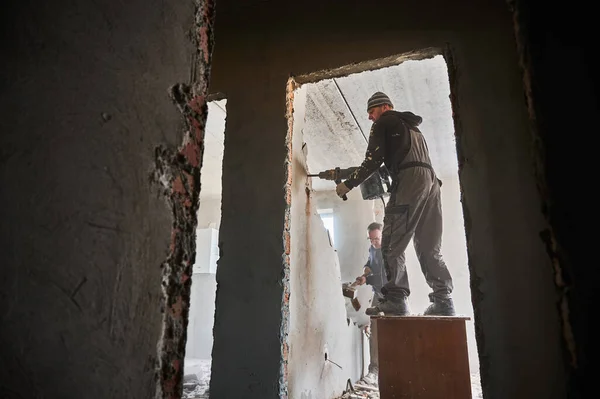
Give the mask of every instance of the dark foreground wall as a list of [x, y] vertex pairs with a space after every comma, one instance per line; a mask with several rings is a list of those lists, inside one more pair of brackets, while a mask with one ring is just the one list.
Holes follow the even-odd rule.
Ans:
[[440, 48], [452, 57], [451, 74], [465, 218], [483, 384], [486, 398], [558, 398], [566, 395], [561, 318], [558, 308], [560, 293], [555, 286], [553, 268], [540, 233], [547, 228], [536, 183], [532, 139], [511, 11], [504, 1], [459, 1], [429, 0], [417, 2], [385, 1], [367, 5], [363, 2], [312, 1], [294, 4], [285, 2], [221, 0], [216, 19], [216, 41], [211, 92], [223, 92], [228, 99], [223, 181], [222, 256], [219, 263], [211, 396], [218, 398], [248, 397], [273, 398], [279, 394], [280, 369], [279, 360], [288, 317], [279, 307], [288, 281], [280, 282], [284, 273], [282, 236], [286, 209], [283, 186], [286, 180], [286, 82], [289, 77], [431, 47]]
[[168, 256], [172, 224], [171, 211], [150, 178], [155, 162], [154, 148], [160, 144], [173, 148], [181, 142], [183, 117], [168, 95], [170, 85], [190, 81], [193, 49], [190, 32], [194, 25], [194, 2], [118, 1], [103, 0], [91, 2], [61, 0], [52, 2], [12, 1], [2, 3], [2, 46], [0, 112], [0, 202], [3, 216], [0, 225], [0, 304], [0, 398], [149, 398], [154, 396], [157, 347], [161, 334], [161, 265]]
[[591, 221], [597, 210], [597, 196], [593, 194], [597, 185], [597, 171], [598, 147], [592, 144], [598, 131], [599, 99], [600, 85], [598, 71], [600, 67], [597, 55], [597, 23], [591, 3], [573, 2], [567, 6], [535, 0], [519, 0], [515, 2], [515, 19], [529, 97], [530, 112], [533, 119], [532, 127], [537, 140], [539, 173], [545, 179], [539, 187], [544, 194], [544, 212], [553, 227], [542, 234], [556, 267], [557, 285], [562, 295], [561, 308], [566, 336], [565, 354], [570, 374], [568, 390], [571, 398], [593, 397], [596, 390], [596, 376], [593, 372], [594, 360], [590, 355], [597, 345], [598, 329], [593, 327], [597, 304], [597, 282], [600, 278], [596, 252], [597, 236]]

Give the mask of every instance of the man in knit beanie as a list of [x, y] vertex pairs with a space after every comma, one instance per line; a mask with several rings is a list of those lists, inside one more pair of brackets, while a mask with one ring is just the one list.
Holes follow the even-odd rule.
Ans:
[[394, 110], [390, 98], [382, 92], [376, 92], [367, 101], [367, 111], [370, 119], [373, 123], [364, 161], [350, 177], [336, 187], [336, 192], [341, 198], [385, 164], [393, 178], [389, 201], [386, 206], [382, 236], [382, 250], [386, 274], [388, 281], [381, 290], [383, 297], [378, 304], [366, 310], [369, 315], [385, 314], [402, 316], [410, 314], [408, 299], [410, 291], [404, 253], [412, 238], [416, 253], [426, 280], [432, 291], [429, 296], [432, 303], [425, 311], [426, 315], [453, 316], [455, 312], [451, 295], [453, 288], [452, 279], [441, 254], [442, 218], [440, 189], [441, 183], [432, 167], [426, 142], [418, 127], [423, 119], [411, 112], [399, 112]]
[[375, 92], [369, 99], [367, 103], [367, 112], [374, 109], [379, 106], [388, 105], [389, 109], [393, 109], [393, 105], [389, 97], [385, 94], [381, 92]]

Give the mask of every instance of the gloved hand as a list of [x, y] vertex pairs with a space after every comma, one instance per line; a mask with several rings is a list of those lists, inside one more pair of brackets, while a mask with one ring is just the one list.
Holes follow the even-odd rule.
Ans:
[[336, 186], [336, 194], [341, 198], [345, 195], [350, 191], [350, 187], [349, 189], [344, 182], [342, 182]]
[[356, 278], [355, 283], [357, 285], [362, 285], [366, 283], [366, 277], [364, 276], [360, 276]]

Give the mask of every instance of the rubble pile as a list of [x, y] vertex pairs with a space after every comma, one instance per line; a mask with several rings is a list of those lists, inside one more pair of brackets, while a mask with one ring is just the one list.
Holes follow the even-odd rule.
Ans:
[[377, 387], [370, 385], [365, 384], [361, 384], [361, 382], [357, 382], [353, 386], [348, 379], [345, 392], [338, 399], [379, 399], [380, 397], [379, 391]]
[[194, 374], [189, 374], [184, 377], [183, 392], [182, 399], [209, 399], [209, 385], [208, 381], [202, 381]]
[[[368, 385], [364, 385], [358, 382], [353, 385], [348, 381], [346, 388], [342, 395], [335, 399], [380, 399], [380, 394], [378, 388]], [[479, 371], [471, 373], [472, 391], [472, 399], [483, 399], [483, 397], [479, 375]]]

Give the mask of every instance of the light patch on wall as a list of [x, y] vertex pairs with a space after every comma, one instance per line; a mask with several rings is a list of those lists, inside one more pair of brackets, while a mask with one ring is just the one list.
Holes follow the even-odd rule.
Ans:
[[335, 248], [335, 239], [334, 222], [334, 218], [333, 209], [318, 209], [317, 211], [329, 236], [330, 245]]
[[[289, 216], [284, 226], [285, 255], [290, 257], [287, 266], [289, 293], [284, 292], [283, 313], [284, 319], [282, 329], [288, 332], [282, 351], [284, 361], [282, 369], [284, 387], [289, 391], [280, 397], [299, 398], [334, 398], [341, 394], [348, 380], [355, 381], [361, 376], [359, 329], [347, 322], [346, 298], [342, 295], [340, 270], [338, 257], [314, 201], [309, 179], [306, 172], [305, 149], [302, 145], [306, 98], [306, 88], [300, 87], [292, 92], [288, 89], [288, 162], [288, 182], [286, 194]], [[286, 320], [286, 302], [289, 307], [288, 319]], [[323, 347], [327, 347], [326, 358]]]

